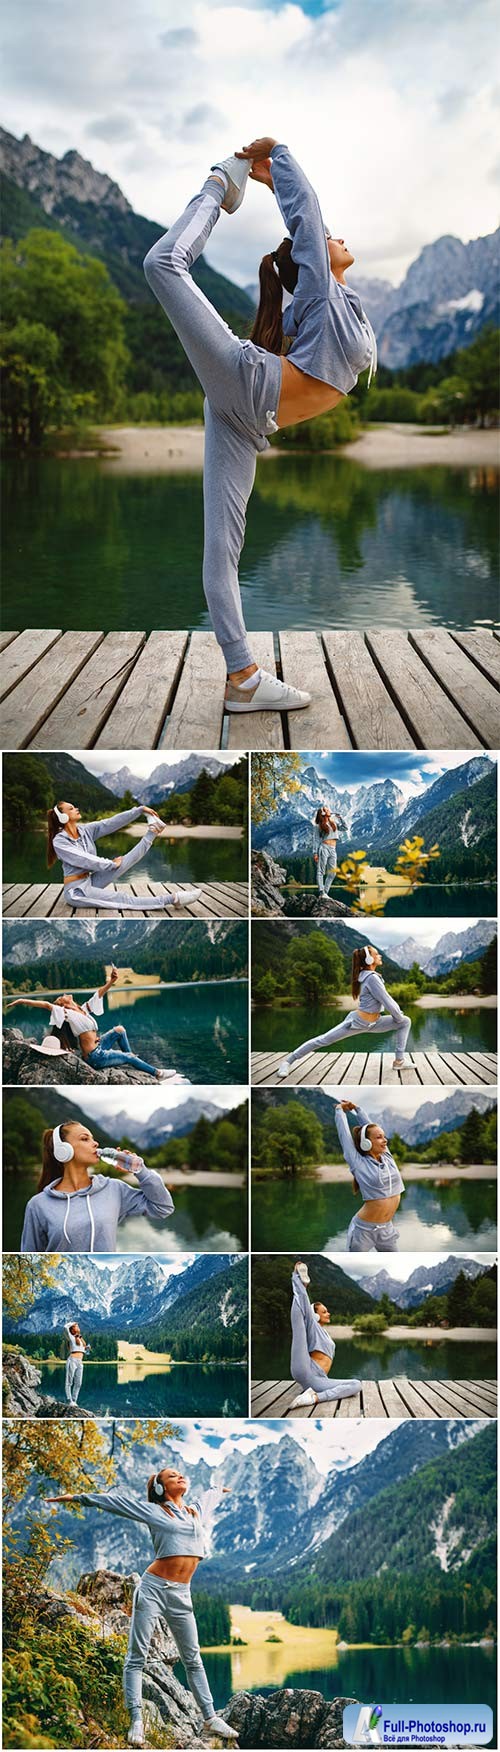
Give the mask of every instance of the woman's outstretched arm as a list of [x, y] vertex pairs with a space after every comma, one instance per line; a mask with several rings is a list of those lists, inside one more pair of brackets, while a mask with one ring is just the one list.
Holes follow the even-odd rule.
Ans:
[[328, 292], [331, 284], [331, 268], [327, 242], [327, 231], [322, 216], [318, 198], [311, 184], [286, 144], [278, 142], [269, 137], [261, 137], [242, 150], [241, 156], [257, 162], [270, 156], [273, 187], [281, 214], [292, 238], [292, 257], [299, 270], [298, 281], [294, 296], [294, 309], [301, 304], [305, 305]]
[[396, 1000], [391, 995], [388, 991], [382, 978], [376, 971], [370, 975], [370, 990], [376, 997], [382, 1001], [385, 1009], [398, 1022], [404, 1020], [404, 1014]]

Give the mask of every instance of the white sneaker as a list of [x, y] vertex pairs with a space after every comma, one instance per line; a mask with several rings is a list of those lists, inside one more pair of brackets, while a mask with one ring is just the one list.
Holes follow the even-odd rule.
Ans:
[[406, 1058], [399, 1059], [395, 1058], [393, 1062], [392, 1067], [393, 1070], [401, 1070], [407, 1067], [407, 1063]]
[[145, 1743], [145, 1732], [142, 1717], [133, 1718], [127, 1737], [128, 1744], [134, 1747], [144, 1747]]
[[251, 679], [251, 685], [245, 686], [237, 685], [228, 680], [226, 687], [224, 704], [227, 712], [244, 712], [265, 710], [286, 711], [304, 709], [311, 704], [311, 695], [279, 680], [276, 676], [260, 668]]
[[277, 1070], [276, 1074], [278, 1078], [286, 1078], [288, 1075], [292, 1067], [288, 1058], [285, 1058], [280, 1064]]
[[202, 1734], [203, 1739], [210, 1739], [214, 1736], [227, 1742], [234, 1746], [238, 1740], [238, 1734], [229, 1725], [224, 1719], [218, 1716], [214, 1716], [210, 1722], [204, 1723]]
[[190, 904], [201, 898], [202, 892], [201, 888], [192, 886], [188, 886], [182, 891], [174, 891], [173, 897], [171, 902], [165, 904], [172, 904], [175, 906], [181, 906], [186, 904]]
[[234, 213], [240, 206], [243, 200], [250, 170], [250, 161], [238, 158], [234, 155], [232, 155], [210, 167], [212, 172], [222, 171], [227, 179], [228, 184], [222, 205], [223, 209], [229, 213]]
[[293, 1400], [291, 1409], [293, 1407], [311, 1405], [317, 1403], [317, 1395], [312, 1388], [307, 1389]]

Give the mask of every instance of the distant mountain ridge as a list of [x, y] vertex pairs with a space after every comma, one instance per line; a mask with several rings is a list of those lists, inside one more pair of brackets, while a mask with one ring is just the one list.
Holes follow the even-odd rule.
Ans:
[[[408, 1118], [396, 1107], [386, 1106], [380, 1113], [377, 1107], [376, 1118], [390, 1140], [396, 1132], [409, 1147], [418, 1147], [440, 1136], [442, 1132], [459, 1129], [474, 1106], [481, 1115], [491, 1112], [496, 1106], [496, 1100], [476, 1089], [472, 1094], [468, 1088], [457, 1088], [437, 1103], [423, 1099], [416, 1115]], [[313, 1089], [261, 1089], [253, 1091], [252, 1104], [257, 1109], [284, 1105], [291, 1101], [298, 1101], [314, 1111], [325, 1127], [334, 1128], [334, 1101], [320, 1087]], [[360, 1091], [360, 1104], [364, 1110], [370, 1112], [369, 1092]]]
[[[487, 919], [458, 932], [445, 932], [433, 948], [417, 937], [404, 939], [402, 943], [383, 947], [383, 975], [387, 982], [401, 978], [415, 962], [433, 978], [443, 976], [462, 961], [475, 960], [494, 939], [497, 932], [496, 919]], [[255, 921], [252, 928], [252, 974], [255, 981], [269, 966], [281, 971], [282, 951], [294, 937], [318, 929], [339, 947], [349, 967], [354, 949], [367, 946], [371, 941], [368, 919], [363, 930], [346, 925], [340, 920], [331, 921], [323, 919], [298, 922], [280, 918], [279, 927], [264, 920]]]
[[153, 774], [148, 778], [143, 778], [133, 773], [128, 767], [124, 767], [115, 773], [109, 772], [102, 775], [102, 783], [118, 797], [122, 797], [126, 791], [130, 790], [137, 801], [148, 804], [161, 803], [171, 794], [189, 792], [195, 784], [200, 772], [207, 771], [214, 779], [231, 770], [231, 764], [219, 760], [217, 756], [190, 754], [182, 760], [170, 764], [159, 763]]
[[[185, 978], [214, 978], [241, 974], [246, 965], [247, 949], [247, 928], [238, 921], [222, 920], [200, 921], [125, 921], [75, 919], [70, 921], [8, 921], [3, 944], [4, 966], [13, 969], [36, 968], [42, 981], [43, 969], [51, 966], [103, 964], [113, 960], [132, 963], [136, 972], [166, 969], [162, 977]], [[176, 972], [168, 975], [169, 961]]]
[[56, 1286], [43, 1288], [19, 1321], [6, 1320], [5, 1325], [11, 1336], [26, 1334], [63, 1333], [64, 1322], [74, 1317], [76, 1308], [83, 1329], [86, 1322], [87, 1331], [113, 1333], [120, 1336], [155, 1328], [167, 1319], [172, 1338], [177, 1331], [178, 1317], [185, 1305], [191, 1329], [195, 1326], [200, 1313], [216, 1322], [220, 1315], [219, 1278], [224, 1279], [224, 1323], [245, 1329], [247, 1304], [243, 1296], [247, 1269], [246, 1256], [236, 1254], [220, 1255], [198, 1255], [184, 1272], [168, 1277], [162, 1265], [153, 1256], [125, 1259], [116, 1272], [106, 1267], [97, 1269], [90, 1255], [60, 1256]]

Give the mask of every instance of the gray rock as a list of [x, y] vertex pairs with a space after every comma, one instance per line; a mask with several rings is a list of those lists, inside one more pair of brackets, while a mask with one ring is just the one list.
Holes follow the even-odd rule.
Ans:
[[38, 1392], [38, 1387], [41, 1380], [41, 1373], [31, 1361], [21, 1353], [4, 1350], [3, 1363], [3, 1378], [5, 1394], [4, 1415], [11, 1416], [88, 1420], [93, 1416], [87, 1410]]
[[262, 849], [252, 854], [251, 862], [252, 880], [252, 912], [256, 917], [284, 911], [285, 899], [281, 892], [281, 886], [286, 880], [286, 871], [266, 850]]
[[70, 1050], [52, 1057], [41, 1055], [17, 1028], [7, 1029], [3, 1033], [3, 1071], [4, 1083], [34, 1086], [89, 1084], [151, 1084], [151, 1078], [135, 1069], [114, 1066], [104, 1071], [98, 1071], [91, 1068], [78, 1053]]
[[332, 1700], [325, 1699], [320, 1693], [311, 1690], [287, 1688], [278, 1690], [267, 1697], [245, 1693], [237, 1693], [223, 1712], [225, 1718], [238, 1733], [241, 1748], [265, 1748], [270, 1752], [275, 1748], [295, 1747], [304, 1749], [345, 1747], [346, 1743], [342, 1733], [343, 1709], [357, 1700], [343, 1697]]

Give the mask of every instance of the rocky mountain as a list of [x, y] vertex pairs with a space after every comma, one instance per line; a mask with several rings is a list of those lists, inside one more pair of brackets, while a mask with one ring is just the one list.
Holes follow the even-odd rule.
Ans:
[[384, 1269], [370, 1277], [363, 1279], [363, 1285], [368, 1295], [378, 1301], [386, 1292], [399, 1308], [408, 1310], [422, 1306], [430, 1295], [446, 1293], [452, 1286], [460, 1272], [473, 1281], [486, 1269], [479, 1259], [470, 1259], [465, 1256], [451, 1256], [432, 1265], [417, 1266], [406, 1281], [402, 1282]]
[[352, 280], [377, 333], [379, 361], [393, 371], [424, 360], [435, 362], [472, 342], [487, 323], [499, 324], [498, 292], [500, 260], [500, 234], [499, 230], [465, 243], [450, 234], [424, 246], [398, 288], [387, 282], [353, 276]]
[[45, 969], [58, 964], [63, 979], [65, 965], [85, 967], [87, 963], [103, 966], [113, 960], [122, 965], [133, 965], [135, 972], [159, 972], [161, 978], [217, 977], [226, 973], [239, 973], [246, 966], [247, 944], [247, 926], [227, 920], [123, 921], [83, 919], [68, 920], [8, 920], [4, 934], [3, 951], [4, 967], [12, 970], [36, 968], [41, 984]]
[[123, 1109], [115, 1114], [106, 1113], [106, 1122], [108, 1134], [112, 1139], [117, 1140], [126, 1135], [132, 1142], [140, 1143], [142, 1149], [155, 1149], [172, 1137], [188, 1136], [199, 1118], [203, 1116], [211, 1121], [215, 1121], [225, 1110], [209, 1099], [202, 1099], [192, 1096], [180, 1105], [170, 1108], [158, 1108], [147, 1118], [136, 1120]]
[[[444, 1131], [459, 1130], [473, 1107], [482, 1115], [494, 1110], [495, 1100], [478, 1090], [472, 1094], [467, 1088], [456, 1088], [440, 1102], [422, 1101], [414, 1116], [407, 1117], [396, 1107], [387, 1106], [377, 1113], [377, 1119], [389, 1140], [397, 1133], [408, 1146], [420, 1146], [439, 1136]], [[270, 1089], [255, 1090], [252, 1095], [252, 1110], [285, 1104], [290, 1101], [297, 1101], [311, 1108], [328, 1131], [334, 1126], [334, 1100], [321, 1089]], [[369, 1099], [361, 1092], [361, 1103], [364, 1109], [370, 1106]]]
[[466, 875], [469, 861], [468, 854], [479, 852], [485, 866], [493, 871], [496, 865], [496, 764], [486, 757], [477, 756], [441, 776], [408, 802], [401, 787], [391, 779], [379, 779], [359, 785], [351, 792], [318, 774], [313, 764], [305, 766], [300, 773], [301, 791], [296, 793], [283, 792], [276, 811], [253, 831], [252, 844], [255, 849], [263, 847], [273, 855], [287, 859], [311, 851], [312, 821], [321, 802], [326, 801], [339, 821], [339, 851], [343, 857], [357, 849], [364, 849], [378, 865], [394, 857], [404, 837], [417, 832], [423, 835], [427, 844], [439, 843], [442, 858], [448, 860], [442, 874], [447, 873], [451, 853], [459, 851], [461, 874]]
[[189, 792], [193, 787], [201, 771], [207, 771], [214, 779], [224, 772], [230, 771], [231, 767], [210, 755], [205, 756], [193, 754], [173, 764], [160, 763], [149, 778], [138, 777], [126, 766], [119, 769], [116, 773], [110, 772], [103, 775], [103, 784], [118, 797], [123, 797], [125, 791], [130, 790], [137, 801], [149, 804], [161, 804], [169, 794]]
[[[263, 920], [257, 920], [252, 927], [252, 978], [256, 982], [268, 968], [274, 969], [278, 975], [282, 974], [283, 955], [289, 942], [295, 937], [318, 929], [337, 944], [344, 958], [346, 966], [346, 991], [349, 983], [349, 973], [353, 951], [370, 943], [369, 926], [359, 931], [346, 925], [340, 920], [331, 921], [322, 919], [296, 922], [286, 919], [280, 920], [279, 926]], [[387, 982], [401, 980], [403, 969], [397, 958], [397, 951], [391, 945], [391, 951], [384, 949], [383, 960], [383, 973]]]
[[[199, 1319], [223, 1319], [224, 1324], [237, 1324], [246, 1319], [246, 1299], [243, 1295], [247, 1272], [246, 1256], [232, 1255], [199, 1255], [183, 1272], [168, 1276], [167, 1270], [157, 1258], [147, 1255], [125, 1260], [117, 1271], [97, 1267], [91, 1255], [60, 1256], [55, 1287], [41, 1287], [34, 1302], [19, 1321], [3, 1323], [9, 1335], [61, 1333], [65, 1322], [75, 1316], [75, 1310], [88, 1335], [104, 1331], [124, 1337], [138, 1330], [157, 1329], [168, 1316], [168, 1328], [172, 1335], [185, 1318], [192, 1330]], [[219, 1295], [216, 1280], [224, 1281]]]
[[432, 949], [421, 940], [410, 936], [393, 947], [392, 953], [400, 965], [407, 970], [415, 963], [431, 978], [438, 977], [449, 972], [462, 961], [475, 961], [495, 938], [497, 929], [496, 921], [492, 919], [482, 919], [464, 930], [456, 932], [452, 930], [445, 932]]
[[[37, 753], [30, 757], [38, 768], [49, 774], [53, 785], [53, 797], [56, 802], [61, 798], [76, 804], [84, 817], [105, 815], [116, 809], [116, 801], [112, 791], [102, 780], [90, 773], [81, 761], [68, 753], [47, 751], [41, 755]], [[8, 755], [4, 757], [7, 764], [9, 760]]]

